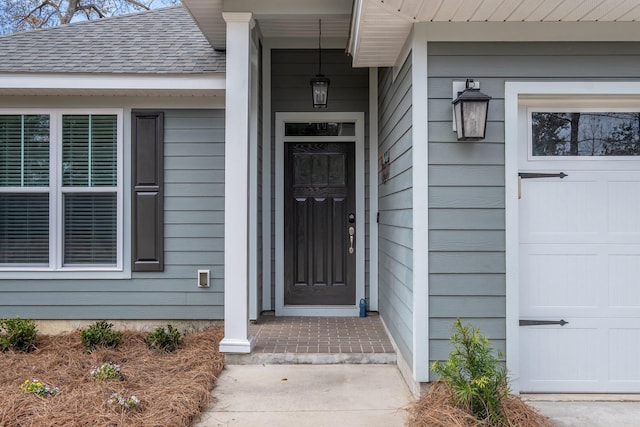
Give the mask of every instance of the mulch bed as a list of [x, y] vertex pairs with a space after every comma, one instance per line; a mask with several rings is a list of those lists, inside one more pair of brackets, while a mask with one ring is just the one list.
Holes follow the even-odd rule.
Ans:
[[[213, 327], [202, 332], [194, 332], [184, 336], [184, 346], [175, 353], [167, 353], [147, 349], [143, 340], [146, 333], [125, 331], [118, 349], [99, 349], [90, 354], [84, 353], [79, 332], [50, 336], [40, 336], [36, 350], [28, 354], [13, 352], [0, 353], [0, 426], [189, 426], [196, 417], [200, 415], [211, 398], [211, 391], [219, 374], [224, 366], [224, 356], [218, 352], [218, 345], [223, 335], [222, 329]], [[20, 387], [26, 379], [36, 379], [61, 389], [57, 395], [47, 398], [23, 392]], [[91, 380], [90, 370], [105, 363], [120, 364], [124, 380]], [[112, 393], [134, 395], [141, 400], [138, 408], [127, 410], [107, 402]]]
[[[441, 381], [437, 381], [431, 385], [427, 394], [409, 408], [409, 420], [407, 425], [411, 427], [476, 427], [485, 425], [470, 413], [456, 405], [448, 385]], [[548, 419], [540, 414], [516, 396], [511, 395], [503, 400], [502, 411], [505, 417], [508, 427], [553, 427]]]

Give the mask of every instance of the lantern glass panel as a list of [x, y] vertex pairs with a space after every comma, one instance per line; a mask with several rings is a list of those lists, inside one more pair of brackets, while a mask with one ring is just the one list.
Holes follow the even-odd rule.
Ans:
[[312, 84], [312, 90], [313, 102], [314, 108], [327, 108], [328, 88], [329, 85], [327, 81], [314, 81]]
[[485, 130], [487, 115], [488, 102], [483, 101], [479, 102], [478, 101], [472, 102], [466, 101], [468, 102], [461, 102], [462, 106], [462, 126], [465, 138], [485, 138]]

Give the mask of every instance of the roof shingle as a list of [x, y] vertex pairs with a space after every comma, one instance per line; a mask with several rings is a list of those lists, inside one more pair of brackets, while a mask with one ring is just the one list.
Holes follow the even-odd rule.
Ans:
[[182, 74], [225, 73], [225, 53], [213, 49], [183, 6], [177, 6], [67, 25], [0, 36], [0, 72], [33, 73]]

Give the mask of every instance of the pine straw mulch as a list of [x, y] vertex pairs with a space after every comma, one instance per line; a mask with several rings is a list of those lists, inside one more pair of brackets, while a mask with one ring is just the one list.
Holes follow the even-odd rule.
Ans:
[[[188, 426], [203, 411], [211, 396], [211, 390], [224, 365], [224, 356], [216, 350], [224, 332], [216, 326], [201, 332], [194, 332], [184, 336], [184, 346], [174, 353], [166, 353], [148, 349], [143, 341], [146, 333], [125, 331], [120, 345], [115, 349], [99, 349], [90, 354], [84, 354], [79, 332], [50, 336], [39, 336], [38, 347], [33, 353], [0, 352], [0, 427], [22, 426]], [[59, 388], [61, 392], [50, 398], [41, 398], [36, 395], [22, 392], [20, 386], [27, 379], [36, 379]], [[125, 380], [93, 381], [89, 370], [108, 362], [119, 364]], [[142, 401], [137, 409], [124, 410], [106, 403], [112, 393], [134, 395]]]
[[[411, 427], [478, 427], [484, 425], [468, 412], [456, 405], [448, 385], [441, 381], [433, 382], [427, 394], [409, 408], [409, 420], [407, 425]], [[518, 397], [510, 394], [503, 402], [502, 410], [507, 422], [507, 427], [552, 427], [551, 422], [545, 417], [537, 412]]]

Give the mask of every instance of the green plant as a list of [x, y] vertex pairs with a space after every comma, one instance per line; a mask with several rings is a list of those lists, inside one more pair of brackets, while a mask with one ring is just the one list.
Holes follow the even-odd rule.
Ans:
[[105, 363], [99, 367], [94, 367], [90, 372], [92, 380], [106, 380], [113, 379], [122, 380], [123, 376], [120, 370], [120, 366], [117, 364], [109, 363]]
[[450, 386], [457, 402], [472, 412], [475, 417], [490, 426], [505, 426], [506, 422], [500, 410], [500, 401], [509, 394], [507, 371], [497, 358], [503, 356], [498, 352], [498, 357], [494, 356], [493, 349], [487, 337], [482, 335], [479, 329], [471, 326], [464, 325], [459, 318], [454, 324], [451, 339], [454, 349], [445, 363], [436, 362], [432, 363], [432, 370], [444, 381]]
[[168, 324], [166, 329], [163, 327], [159, 327], [147, 335], [144, 340], [148, 348], [153, 349], [153, 348], [162, 350], [168, 352], [172, 352], [182, 345], [181, 333], [170, 324]]
[[17, 317], [10, 319], [0, 319], [0, 350], [5, 351], [11, 349], [24, 352], [28, 352], [34, 349], [37, 339], [37, 329], [34, 321], [30, 319], [21, 319]]
[[27, 379], [21, 384], [20, 388], [26, 393], [32, 393], [44, 398], [51, 397], [55, 396], [59, 391], [59, 387], [53, 387], [40, 381], [36, 379], [31, 380]]
[[81, 331], [81, 339], [84, 347], [87, 352], [91, 352], [98, 347], [115, 348], [119, 344], [122, 337], [122, 332], [114, 331], [113, 328], [113, 324], [107, 322], [103, 320], [97, 322], [86, 329]]

